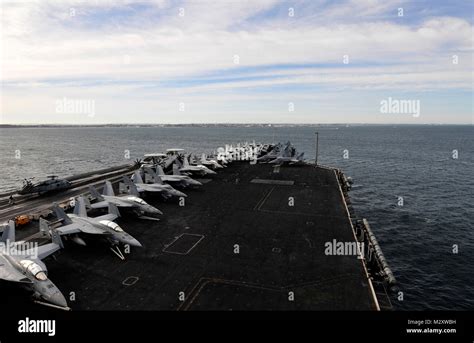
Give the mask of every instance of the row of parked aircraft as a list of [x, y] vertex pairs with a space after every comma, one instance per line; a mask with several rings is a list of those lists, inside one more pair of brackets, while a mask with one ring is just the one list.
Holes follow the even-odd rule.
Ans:
[[[202, 186], [201, 182], [192, 178], [216, 174], [216, 170], [224, 168], [231, 162], [240, 159], [236, 156], [248, 156], [250, 151], [254, 155], [253, 162], [270, 162], [282, 158], [284, 162], [299, 163], [300, 159], [295, 160], [291, 144], [281, 145], [261, 145], [245, 143], [235, 146], [229, 145], [210, 157], [203, 154], [200, 159], [184, 155], [183, 149], [169, 149], [166, 154], [148, 154], [131, 177], [127, 175], [123, 176], [119, 189], [125, 190], [124, 194], [116, 195], [111, 182], [106, 180], [101, 194], [94, 186], [89, 186], [89, 196], [81, 195], [75, 199], [73, 213], [68, 213], [57, 204], [53, 204], [53, 209], [56, 219], [52, 221], [40, 218], [39, 223], [40, 231], [51, 236], [51, 243], [30, 249], [21, 249], [26, 242], [15, 242], [15, 222], [9, 221], [1, 236], [0, 245], [0, 279], [18, 283], [31, 290], [36, 301], [45, 305], [68, 309], [67, 301], [61, 292], [48, 277], [46, 265], [41, 260], [64, 247], [62, 237], [80, 245], [86, 245], [85, 238], [101, 238], [108, 242], [112, 251], [121, 259], [125, 259], [120, 246], [143, 247], [139, 241], [114, 222], [120, 215], [119, 209], [128, 210], [145, 219], [153, 219], [162, 214], [160, 210], [146, 202], [142, 197], [145, 192], [149, 195], [157, 194], [165, 199], [187, 197], [182, 190]], [[88, 209], [102, 209], [107, 208], [109, 213], [94, 217], [88, 216]], [[270, 161], [261, 158], [269, 154], [273, 157]], [[170, 169], [171, 174], [165, 174], [164, 168]]]

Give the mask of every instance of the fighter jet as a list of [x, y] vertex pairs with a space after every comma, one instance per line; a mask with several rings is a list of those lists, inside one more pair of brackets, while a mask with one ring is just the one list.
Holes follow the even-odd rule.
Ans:
[[109, 210], [109, 214], [97, 217], [88, 217], [85, 204], [84, 197], [77, 197], [73, 214], [66, 214], [62, 208], [55, 204], [53, 209], [58, 219], [62, 220], [63, 226], [53, 229], [61, 235], [69, 235], [74, 242], [80, 245], [86, 245], [84, 241], [78, 234], [87, 234], [93, 236], [100, 236], [106, 238], [111, 245], [111, 249], [121, 260], [125, 259], [119, 248], [120, 243], [131, 246], [138, 247], [142, 247], [141, 243], [129, 234], [124, 231], [117, 223], [113, 222], [119, 215], [117, 207], [112, 203], [108, 204]]
[[219, 164], [216, 160], [207, 158], [206, 154], [202, 153], [200, 163], [203, 165], [212, 169], [218, 169], [223, 168], [223, 165]]
[[280, 156], [275, 159], [268, 162], [270, 164], [277, 164], [281, 165], [287, 163], [291, 165], [297, 165], [304, 164], [304, 158], [303, 160], [304, 153], [304, 152], [295, 157], [289, 156]]
[[[156, 168], [157, 173], [163, 182], [174, 184], [180, 186], [184, 188], [192, 186], [202, 186], [202, 183], [193, 179], [186, 175], [181, 175], [178, 170], [173, 170], [174, 175], [166, 175], [163, 170], [163, 168], [159, 165], [157, 165]], [[177, 167], [177, 164], [172, 166]]]
[[159, 215], [163, 214], [161, 211], [146, 202], [142, 199], [136, 196], [130, 195], [115, 196], [112, 185], [110, 181], [105, 181], [104, 187], [102, 195], [100, 194], [94, 186], [89, 186], [89, 190], [92, 196], [96, 198], [98, 202], [91, 204], [91, 208], [106, 208], [111, 203], [120, 208], [129, 208], [135, 211], [138, 216], [148, 218], [143, 215]]
[[[216, 174], [216, 172], [212, 170], [201, 164], [195, 165], [190, 165], [188, 160], [186, 156], [183, 159], [182, 165], [179, 165], [179, 171], [182, 175], [182, 173], [189, 174], [187, 173], [195, 174], [203, 176], [209, 174]], [[180, 163], [179, 159], [175, 160], [179, 163]]]
[[50, 175], [52, 176], [48, 176], [48, 180], [42, 181], [35, 184], [32, 183], [31, 179], [24, 179], [23, 183], [23, 187], [17, 193], [23, 195], [37, 193], [39, 195], [50, 192], [64, 190], [71, 188], [71, 184], [68, 180], [60, 179], [55, 175]]
[[148, 184], [143, 182], [143, 180], [139, 172], [135, 170], [133, 177], [133, 183], [128, 176], [124, 176], [123, 178], [125, 185], [128, 186], [130, 194], [136, 196], [143, 192], [159, 193], [166, 199], [173, 197], [187, 197], [186, 194], [175, 189], [169, 185], [162, 182], [161, 178], [154, 173], [150, 168], [145, 168], [145, 170], [150, 171], [150, 175], [152, 175], [152, 179], [154, 183]]
[[[282, 150], [282, 145], [283, 144], [279, 143], [278, 144], [272, 147], [267, 153], [262, 156], [257, 158], [257, 161], [260, 162], [268, 162], [273, 160], [277, 158], [282, 155], [281, 148]], [[287, 146], [290, 144], [288, 141]]]
[[230, 161], [227, 160], [223, 155], [215, 152], [213, 156], [217, 162], [223, 166], [223, 167], [227, 167], [227, 165]]
[[0, 240], [0, 279], [3, 280], [17, 283], [33, 292], [33, 297], [38, 303], [63, 309], [69, 309], [66, 299], [54, 283], [48, 278], [46, 265], [41, 260], [47, 257], [62, 248], [62, 243], [58, 234], [52, 232], [52, 243], [28, 249], [23, 249], [24, 245], [15, 241], [15, 225], [13, 221], [9, 221], [7, 226], [4, 231]]

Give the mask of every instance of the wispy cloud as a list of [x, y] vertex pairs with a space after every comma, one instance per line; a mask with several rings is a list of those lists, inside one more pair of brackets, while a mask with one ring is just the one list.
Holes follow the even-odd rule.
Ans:
[[[237, 121], [249, 111], [257, 121], [272, 121], [271, 111], [288, 123], [294, 120], [317, 122], [325, 118], [321, 109], [331, 108], [331, 95], [341, 92], [349, 99], [366, 98], [368, 107], [339, 109], [334, 121], [346, 121], [359, 115], [362, 121], [373, 120], [365, 114], [373, 111], [381, 94], [410, 93], [420, 97], [422, 92], [428, 109], [435, 93], [455, 90], [467, 95], [472, 89], [472, 19], [465, 15], [465, 2], [453, 2], [450, 7], [428, 1], [314, 1], [283, 2], [270, 0], [209, 2], [205, 1], [77, 1], [43, 1], [2, 2], [2, 120], [6, 122], [72, 121], [69, 117], [60, 118], [54, 112], [54, 100], [63, 96], [93, 98], [98, 102], [97, 121], [114, 122], [119, 116], [134, 121], [151, 122], [150, 110], [136, 105], [141, 102], [158, 110], [170, 121], [176, 115], [189, 121]], [[461, 97], [463, 105], [458, 122], [470, 122], [471, 97]], [[454, 121], [450, 113], [432, 115], [427, 111], [421, 121]], [[280, 101], [302, 101], [297, 113], [286, 113]], [[174, 113], [180, 101], [188, 104], [185, 113]], [[107, 110], [100, 110], [100, 103], [106, 104]], [[279, 101], [272, 100], [271, 94], [277, 94]], [[259, 104], [255, 97], [256, 93], [263, 99]], [[451, 97], [453, 101], [459, 101], [460, 97]], [[217, 111], [216, 117], [208, 116]]]

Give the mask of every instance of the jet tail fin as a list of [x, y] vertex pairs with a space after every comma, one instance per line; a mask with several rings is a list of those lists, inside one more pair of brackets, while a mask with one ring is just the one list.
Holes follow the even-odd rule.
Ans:
[[88, 209], [92, 208], [90, 201], [88, 197], [84, 197], [83, 200], [84, 198], [84, 202], [86, 209]]
[[[97, 201], [104, 201], [104, 199], [100, 193], [97, 190], [94, 186], [90, 185], [89, 187], [89, 191], [93, 197], [97, 199]], [[105, 190], [105, 187], [104, 188]]]
[[181, 175], [181, 173], [179, 171], [179, 166], [177, 164], [173, 164], [173, 175]]
[[178, 155], [172, 155], [174, 156], [167, 157], [164, 162], [164, 166], [165, 170], [167, 168], [177, 160], [178, 160]]
[[184, 156], [183, 161], [183, 166], [185, 167], [189, 167], [189, 164], [188, 157]]
[[41, 217], [40, 216], [39, 223], [39, 232], [40, 232], [44, 235], [48, 234], [50, 230], [50, 223], [45, 219]]
[[145, 168], [145, 171], [150, 174], [154, 183], [159, 184], [163, 184], [163, 182], [160, 176], [156, 174], [154, 170], [150, 168]]
[[112, 203], [109, 203], [108, 206], [108, 212], [109, 214], [113, 214], [117, 216], [118, 217], [120, 217], [120, 213], [116, 205]]
[[9, 220], [8, 223], [7, 227], [4, 230], [2, 236], [0, 240], [1, 242], [6, 243], [7, 241], [11, 242], [15, 242], [15, 223], [13, 220]]
[[157, 174], [161, 176], [161, 175], [165, 175], [163, 168], [159, 165], [158, 164], [156, 168], [157, 170]]
[[65, 212], [63, 208], [59, 207], [59, 205], [55, 204], [54, 203], [53, 209], [55, 213], [55, 214], [58, 218], [63, 220], [63, 224], [65, 225], [72, 224], [72, 220], [69, 217]]
[[130, 194], [135, 196], [139, 196], [139, 194], [138, 190], [136, 186], [131, 180], [128, 176], [123, 176], [123, 180], [125, 184], [128, 188], [129, 195]]
[[50, 231], [51, 235], [52, 243], [53, 243], [57, 244], [60, 248], [64, 248], [64, 245], [59, 233], [57, 231], [53, 230]]
[[289, 148], [288, 146], [279, 154], [283, 157], [291, 157], [291, 153]]
[[83, 197], [81, 196], [76, 199], [75, 204], [74, 210], [74, 214], [81, 217], [87, 217], [86, 203]]
[[143, 184], [144, 183], [139, 171], [137, 169], [134, 173], [134, 183], [141, 184]]
[[108, 196], [115, 196], [114, 190], [113, 189], [112, 184], [111, 182], [107, 180], [105, 183], [104, 187], [103, 192], [102, 194]]

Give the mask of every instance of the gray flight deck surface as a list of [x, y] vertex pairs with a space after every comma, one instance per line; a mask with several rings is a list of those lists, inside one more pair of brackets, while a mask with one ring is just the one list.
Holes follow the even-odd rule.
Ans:
[[[276, 174], [270, 164], [251, 165], [247, 162], [235, 162], [214, 176], [199, 189], [184, 191], [188, 194], [184, 208], [176, 201], [164, 202], [150, 196], [144, 199], [164, 212], [160, 221], [139, 220], [129, 215], [123, 215], [117, 222], [143, 244], [143, 248], [133, 248], [124, 262], [117, 258], [104, 243], [88, 241], [86, 248], [66, 241], [66, 247], [53, 258], [46, 260], [50, 277], [64, 294], [75, 293], [75, 301], [68, 301], [72, 310], [376, 310], [376, 304], [361, 260], [354, 256], [325, 256], [325, 242], [355, 242], [354, 236], [336, 175], [335, 170], [310, 166], [282, 166]], [[16, 297], [9, 300], [7, 305], [14, 306]], [[21, 299], [22, 306], [34, 306]], [[289, 206], [291, 196], [294, 200], [294, 206]], [[18, 299], [26, 295], [18, 294]]]

